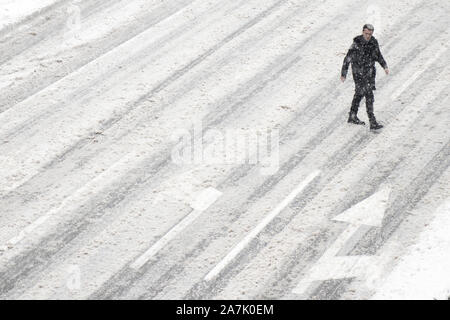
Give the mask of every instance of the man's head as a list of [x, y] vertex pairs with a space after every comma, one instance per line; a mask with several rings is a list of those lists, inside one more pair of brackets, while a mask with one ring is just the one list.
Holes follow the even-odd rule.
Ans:
[[369, 24], [365, 24], [363, 27], [363, 33], [362, 33], [365, 40], [368, 41], [370, 40], [373, 34], [374, 30], [374, 29], [373, 25]]

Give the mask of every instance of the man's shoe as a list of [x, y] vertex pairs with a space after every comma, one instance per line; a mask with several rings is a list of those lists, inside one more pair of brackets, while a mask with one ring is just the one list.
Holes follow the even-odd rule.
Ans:
[[376, 122], [372, 123], [370, 125], [370, 130], [378, 130], [384, 127], [383, 125], [379, 124]]
[[352, 123], [358, 125], [365, 125], [365, 122], [362, 121], [358, 119], [357, 115], [354, 113], [350, 113], [348, 121], [348, 123]]

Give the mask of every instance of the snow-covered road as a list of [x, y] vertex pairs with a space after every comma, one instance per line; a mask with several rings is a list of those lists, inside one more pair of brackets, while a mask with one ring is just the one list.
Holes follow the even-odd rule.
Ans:
[[[252, 0], [235, 1], [211, 0], [67, 0], [13, 1], [0, 1], [0, 286], [0, 299], [322, 299], [433, 298], [446, 299], [450, 294], [449, 208], [450, 154], [450, 2], [433, 0], [368, 1]], [[385, 128], [376, 134], [365, 127], [346, 124], [354, 87], [351, 77], [343, 84], [339, 80], [341, 64], [348, 47], [365, 22], [371, 22], [391, 72], [387, 77], [379, 65], [374, 113]], [[358, 116], [367, 122], [364, 102]], [[195, 157], [185, 157], [192, 150]]]

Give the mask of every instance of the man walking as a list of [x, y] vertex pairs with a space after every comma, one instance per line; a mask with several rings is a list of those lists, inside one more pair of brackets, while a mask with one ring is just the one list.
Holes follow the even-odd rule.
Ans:
[[348, 122], [360, 125], [366, 125], [363, 121], [359, 120], [357, 116], [359, 105], [364, 96], [366, 100], [366, 107], [371, 130], [377, 130], [383, 127], [381, 124], [378, 124], [374, 115], [374, 109], [373, 105], [374, 101], [375, 80], [376, 73], [375, 62], [379, 62], [386, 74], [390, 74], [387, 64], [382, 55], [377, 40], [373, 37], [374, 27], [369, 24], [363, 25], [363, 31], [362, 35], [355, 37], [353, 43], [348, 52], [344, 60], [341, 72], [341, 81], [345, 82], [350, 62], [352, 65], [352, 72], [355, 85], [355, 92], [349, 116]]

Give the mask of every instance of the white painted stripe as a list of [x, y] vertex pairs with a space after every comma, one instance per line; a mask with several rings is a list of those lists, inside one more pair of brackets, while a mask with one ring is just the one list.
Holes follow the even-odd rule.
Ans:
[[319, 170], [315, 170], [290, 193], [277, 207], [258, 224], [256, 228], [251, 231], [240, 243], [238, 243], [218, 265], [208, 273], [204, 279], [205, 281], [209, 281], [216, 277], [248, 244], [280, 213], [311, 181], [318, 176], [322, 172]]
[[221, 192], [213, 188], [208, 188], [202, 192], [193, 204], [190, 205], [195, 209], [191, 213], [184, 218], [181, 222], [176, 225], [134, 262], [130, 266], [130, 268], [137, 270], [141, 268], [144, 265], [155, 255], [173, 239], [183, 230], [194, 221], [198, 218], [198, 216], [218, 199], [222, 194]]

